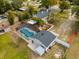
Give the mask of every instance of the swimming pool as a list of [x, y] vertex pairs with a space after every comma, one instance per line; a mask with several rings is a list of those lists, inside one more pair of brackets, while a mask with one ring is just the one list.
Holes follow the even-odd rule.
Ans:
[[33, 31], [28, 28], [21, 28], [19, 31], [22, 36], [28, 37], [32, 37], [36, 32]]

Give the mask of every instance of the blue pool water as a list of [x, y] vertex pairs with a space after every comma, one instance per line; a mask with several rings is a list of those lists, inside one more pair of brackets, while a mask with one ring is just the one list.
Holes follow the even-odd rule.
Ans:
[[32, 37], [34, 33], [28, 30], [28, 29], [23, 28], [19, 31], [27, 37]]

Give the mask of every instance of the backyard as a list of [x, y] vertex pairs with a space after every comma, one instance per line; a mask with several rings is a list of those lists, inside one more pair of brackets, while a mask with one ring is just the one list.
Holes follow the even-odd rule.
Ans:
[[28, 44], [24, 43], [24, 41], [20, 39], [19, 38], [16, 45], [13, 41], [12, 41], [10, 37], [10, 33], [6, 33], [6, 34], [0, 36], [0, 59], [29, 59], [29, 50], [31, 49], [27, 48], [26, 44], [27, 45]]

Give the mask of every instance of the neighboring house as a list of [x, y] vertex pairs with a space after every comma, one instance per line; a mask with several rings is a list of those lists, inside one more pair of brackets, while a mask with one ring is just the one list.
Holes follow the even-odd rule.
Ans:
[[69, 44], [57, 38], [57, 36], [52, 33], [48, 31], [44, 31], [36, 32], [36, 33], [28, 28], [22, 28], [19, 32], [19, 36], [24, 39], [24, 40], [28, 42], [28, 47], [32, 49], [33, 51], [41, 56], [42, 55], [46, 52], [47, 52], [50, 47], [51, 47], [56, 43], [62, 44], [64, 46], [69, 48]]
[[44, 9], [40, 11], [36, 14], [33, 16], [35, 17], [43, 19], [46, 23], [47, 21], [47, 20], [50, 10], [48, 9]]
[[0, 15], [0, 35], [4, 34], [4, 33], [9, 31], [11, 29], [8, 28], [9, 24], [8, 20], [6, 15]]
[[10, 31], [11, 29], [9, 27], [7, 28], [0, 29], [0, 35], [4, 34], [5, 33]]

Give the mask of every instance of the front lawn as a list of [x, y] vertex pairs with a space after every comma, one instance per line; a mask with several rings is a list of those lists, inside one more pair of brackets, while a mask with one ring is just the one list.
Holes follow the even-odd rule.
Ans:
[[[25, 41], [18, 42], [18, 44], [16, 44], [11, 40], [10, 35], [11, 34], [7, 33], [5, 34], [0, 36], [0, 59], [29, 59], [29, 50], [24, 42]], [[20, 40], [20, 39], [19, 38], [19, 40]]]

